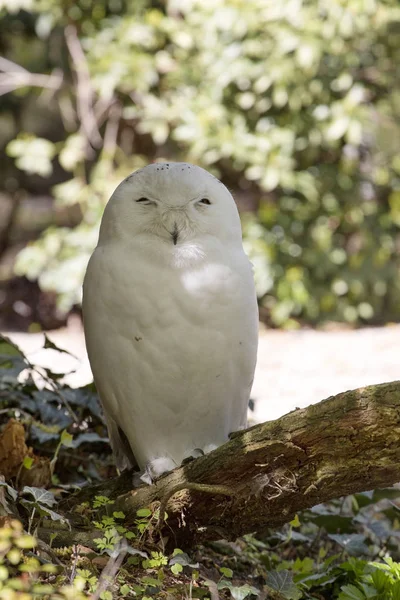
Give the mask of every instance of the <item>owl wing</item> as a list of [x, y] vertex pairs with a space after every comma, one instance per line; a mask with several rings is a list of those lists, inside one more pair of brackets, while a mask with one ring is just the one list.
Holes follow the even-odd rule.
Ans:
[[105, 408], [105, 405], [102, 401], [103, 410], [107, 426], [110, 442], [114, 455], [117, 468], [121, 471], [127, 469], [138, 467], [137, 463], [126, 435], [122, 429], [118, 424], [107, 412]]

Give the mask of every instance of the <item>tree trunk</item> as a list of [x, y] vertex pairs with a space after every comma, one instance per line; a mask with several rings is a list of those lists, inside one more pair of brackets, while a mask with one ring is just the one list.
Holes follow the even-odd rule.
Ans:
[[[278, 527], [291, 520], [297, 512], [337, 497], [362, 491], [390, 486], [400, 480], [400, 382], [393, 382], [342, 393], [304, 409], [297, 409], [275, 421], [264, 423], [234, 435], [231, 440], [210, 454], [174, 470], [151, 485], [131, 490], [130, 476], [125, 474], [117, 479], [85, 489], [65, 501], [61, 507], [71, 515], [75, 505], [99, 493], [115, 499], [115, 510], [123, 510], [126, 515], [125, 524], [135, 521], [137, 509], [159, 502], [168, 514], [167, 523], [160, 523], [161, 534], [169, 538], [171, 544], [187, 548], [203, 541], [221, 538], [232, 540], [244, 534], [270, 527]], [[65, 531], [55, 540], [54, 545], [77, 543], [77, 539], [88, 544], [99, 532], [92, 533], [89, 528], [79, 531], [79, 526], [74, 525], [71, 532]], [[54, 523], [49, 527], [54, 533]]]

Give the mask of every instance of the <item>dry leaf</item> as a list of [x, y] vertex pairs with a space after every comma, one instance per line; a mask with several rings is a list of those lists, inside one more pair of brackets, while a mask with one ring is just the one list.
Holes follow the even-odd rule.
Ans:
[[31, 486], [41, 488], [47, 488], [51, 482], [50, 460], [48, 458], [35, 456], [30, 449], [29, 454], [33, 459], [33, 463], [30, 469], [22, 467], [18, 478], [18, 487]]
[[16, 476], [25, 456], [28, 454], [28, 448], [25, 442], [25, 431], [23, 425], [14, 419], [10, 419], [0, 435], [0, 474], [4, 475], [6, 480], [12, 477]]

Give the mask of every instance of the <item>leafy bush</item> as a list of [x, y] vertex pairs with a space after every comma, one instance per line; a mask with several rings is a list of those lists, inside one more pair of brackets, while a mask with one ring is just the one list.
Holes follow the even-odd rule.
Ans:
[[0, 118], [4, 120], [17, 113], [24, 124], [19, 134], [15, 121], [1, 137], [17, 167], [29, 176], [24, 182], [46, 178], [58, 206], [80, 205], [83, 220], [74, 229], [53, 227], [20, 254], [16, 272], [38, 279], [42, 288], [57, 290], [64, 310], [80, 300], [80, 285], [89, 254], [95, 243], [103, 206], [116, 184], [132, 170], [160, 157], [187, 160], [204, 166], [220, 177], [239, 196], [254, 200], [258, 214], [243, 220], [247, 250], [255, 265], [259, 298], [265, 314], [274, 325], [295, 326], [297, 319], [314, 323], [333, 318], [351, 323], [384, 321], [400, 318], [399, 236], [400, 214], [400, 9], [396, 0], [323, 0], [316, 2], [289, 0], [171, 0], [166, 3], [148, 0], [97, 0], [94, 4], [80, 0], [72, 4], [64, 0], [4, 0], [0, 25], [7, 59], [47, 75], [40, 82], [35, 75], [4, 76], [5, 85], [12, 92]]

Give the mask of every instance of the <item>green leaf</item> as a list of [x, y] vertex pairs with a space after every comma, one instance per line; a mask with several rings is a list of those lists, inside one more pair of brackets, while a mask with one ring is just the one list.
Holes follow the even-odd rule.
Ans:
[[141, 578], [141, 583], [147, 586], [156, 587], [160, 587], [160, 581], [152, 577], [148, 576], [145, 576]]
[[391, 590], [392, 596], [392, 600], [400, 600], [400, 581], [395, 581], [397, 582], [393, 583]]
[[356, 586], [352, 585], [345, 585], [341, 587], [341, 592], [339, 595], [338, 600], [365, 600], [365, 596]]
[[287, 570], [280, 571], [272, 571], [268, 572], [266, 582], [267, 587], [279, 593], [288, 600], [297, 600], [301, 598], [302, 594], [299, 588], [294, 584], [292, 574]]
[[152, 511], [150, 509], [146, 508], [138, 509], [136, 513], [138, 517], [149, 517], [152, 515]]
[[126, 516], [124, 512], [120, 511], [114, 511], [113, 513], [113, 517], [116, 519], [124, 519]]
[[72, 447], [73, 441], [73, 436], [65, 430], [64, 430], [61, 435], [60, 439], [60, 443], [64, 446], [68, 447]]
[[15, 139], [7, 144], [6, 151], [9, 156], [16, 158], [16, 166], [29, 174], [37, 174], [47, 178], [52, 172], [52, 159], [54, 158], [56, 151], [55, 145], [47, 139], [41, 138], [37, 138], [31, 135], [22, 133]]
[[58, 502], [51, 492], [41, 488], [26, 486], [23, 487], [21, 494], [26, 496], [27, 494], [32, 495], [36, 502], [40, 504], [44, 504], [51, 507]]
[[134, 556], [137, 555], [141, 556], [145, 558], [149, 558], [148, 557], [147, 553], [136, 548], [134, 548], [130, 546], [129, 546], [125, 548], [125, 551], [129, 554]]
[[289, 522], [292, 527], [300, 527], [301, 525], [298, 515], [296, 514], [293, 520]]
[[233, 572], [230, 568], [220, 567], [219, 569], [222, 574], [223, 575], [228, 578], [232, 578], [233, 574]]
[[3, 379], [12, 377], [16, 380], [20, 373], [27, 368], [27, 363], [24, 355], [17, 346], [13, 343], [5, 336], [0, 334], [0, 375]]
[[33, 458], [29, 456], [25, 456], [23, 460], [23, 467], [27, 469], [28, 470], [30, 470], [32, 467], [34, 460]]
[[36, 547], [37, 545], [37, 541], [35, 537], [31, 535], [25, 534], [13, 540], [15, 544], [18, 548], [25, 549], [32, 549]]
[[[24, 356], [22, 352], [9, 338], [2, 334], [0, 334], [0, 359], [6, 359], [11, 356], [18, 356], [23, 358]], [[0, 364], [2, 364], [1, 362], [0, 360]]]
[[177, 563], [171, 566], [171, 572], [176, 575], [177, 575], [183, 571], [183, 567], [181, 564]]
[[69, 171], [73, 171], [77, 164], [83, 161], [85, 157], [85, 139], [82, 135], [78, 134], [72, 134], [67, 138], [64, 146], [59, 155], [59, 159], [60, 163], [65, 170]]
[[359, 556], [368, 555], [370, 552], [368, 547], [365, 543], [366, 537], [361, 534], [328, 534], [328, 537], [340, 545], [350, 554], [355, 556]]
[[4, 487], [11, 498], [13, 501], [17, 500], [18, 496], [18, 492], [12, 487], [8, 484], [3, 481], [0, 481], [0, 487]]
[[132, 590], [127, 584], [123, 584], [120, 588], [119, 593], [123, 596], [125, 596], [131, 593], [132, 591]]
[[93, 503], [93, 508], [98, 508], [102, 506], [110, 505], [114, 504], [114, 501], [104, 496], [95, 496]]
[[251, 594], [254, 595], [259, 595], [261, 591], [256, 588], [247, 584], [240, 586], [235, 586], [230, 582], [225, 580], [221, 580], [217, 586], [218, 590], [228, 588], [234, 600], [242, 600]]
[[54, 521], [58, 521], [69, 524], [69, 520], [64, 516], [37, 502], [30, 501], [25, 499], [21, 499], [20, 502], [21, 504], [31, 511], [32, 511], [34, 507], [41, 517], [45, 516], [49, 518]]
[[195, 563], [190, 559], [189, 555], [181, 551], [180, 551], [176, 553], [174, 552], [172, 557], [170, 559], [168, 564], [171, 566], [175, 564], [179, 564], [183, 566], [187, 566], [191, 568], [197, 568], [199, 567], [199, 563]]
[[376, 589], [380, 593], [387, 592], [391, 587], [391, 579], [388, 573], [381, 570], [375, 570], [371, 575], [372, 582]]
[[75, 437], [71, 443], [71, 448], [78, 448], [82, 444], [103, 442], [108, 444], [109, 442], [108, 438], [100, 436], [97, 432], [87, 432], [85, 433], [79, 434]]

